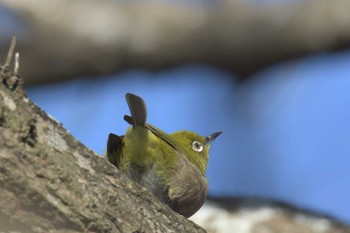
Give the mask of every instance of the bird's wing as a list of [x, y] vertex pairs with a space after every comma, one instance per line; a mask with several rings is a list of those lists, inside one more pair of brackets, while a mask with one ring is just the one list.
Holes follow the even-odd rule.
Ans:
[[[186, 153], [182, 146], [181, 146], [168, 134], [152, 125], [147, 123], [146, 122], [144, 126], [160, 139], [176, 150], [178, 152], [183, 155], [186, 154]], [[125, 115], [124, 118], [125, 121], [132, 125], [133, 123], [133, 119], [131, 116]]]
[[187, 154], [186, 153], [186, 152], [181, 145], [174, 140], [170, 135], [159, 129], [150, 124], [146, 123], [145, 126], [148, 129], [155, 135], [166, 143], [173, 148], [178, 152], [183, 155]]
[[122, 146], [123, 146], [123, 140], [124, 136], [119, 136], [112, 133], [110, 133], [108, 137], [107, 146], [107, 157], [108, 161], [115, 165], [117, 167], [118, 167], [120, 159]]

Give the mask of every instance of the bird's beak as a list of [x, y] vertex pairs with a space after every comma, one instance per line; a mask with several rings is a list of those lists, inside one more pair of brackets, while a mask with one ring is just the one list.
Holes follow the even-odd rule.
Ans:
[[206, 144], [207, 144], [212, 142], [223, 132], [217, 132], [213, 133], [206, 137], [205, 145]]

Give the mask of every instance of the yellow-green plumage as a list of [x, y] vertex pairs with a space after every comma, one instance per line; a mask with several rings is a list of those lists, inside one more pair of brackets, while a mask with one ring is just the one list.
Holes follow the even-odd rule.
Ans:
[[130, 109], [131, 115], [123, 118], [132, 125], [127, 131], [124, 138], [113, 134], [109, 135], [107, 146], [107, 159], [134, 180], [148, 189], [162, 201], [168, 205], [175, 211], [187, 217], [193, 215], [203, 204], [206, 198], [208, 189], [207, 180], [205, 176], [208, 161], [210, 144], [221, 132], [215, 133], [205, 138], [193, 132], [187, 131], [179, 131], [171, 134], [167, 134], [159, 129], [145, 122], [147, 117], [146, 107], [141, 97], [131, 94], [127, 94], [126, 99]]

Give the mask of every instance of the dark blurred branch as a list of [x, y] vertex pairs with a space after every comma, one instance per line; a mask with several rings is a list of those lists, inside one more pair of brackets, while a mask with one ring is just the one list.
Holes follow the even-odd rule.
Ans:
[[157, 69], [187, 63], [201, 63], [217, 65], [231, 70], [243, 78], [263, 68], [278, 62], [318, 52], [346, 48], [350, 47], [350, 0], [306, 0], [291, 4], [268, 5], [268, 6], [249, 5], [243, 1], [234, 0], [221, 2], [219, 6], [201, 7], [191, 7], [180, 5], [169, 5], [145, 1], [131, 4], [126, 1], [42, 0], [35, 1], [17, 0], [1, 0], [2, 3], [22, 18], [29, 28], [29, 41], [20, 48], [22, 60], [21, 73], [27, 77], [26, 84], [55, 81], [80, 76], [109, 74], [132, 67], [143, 67], [149, 69]]

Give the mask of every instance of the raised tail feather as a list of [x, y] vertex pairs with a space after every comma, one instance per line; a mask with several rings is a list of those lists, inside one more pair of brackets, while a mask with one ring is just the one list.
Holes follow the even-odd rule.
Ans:
[[147, 117], [147, 111], [145, 103], [142, 98], [133, 94], [129, 93], [127, 93], [126, 96], [126, 100], [130, 110], [131, 114], [132, 122], [126, 120], [126, 121], [134, 126], [145, 126]]

